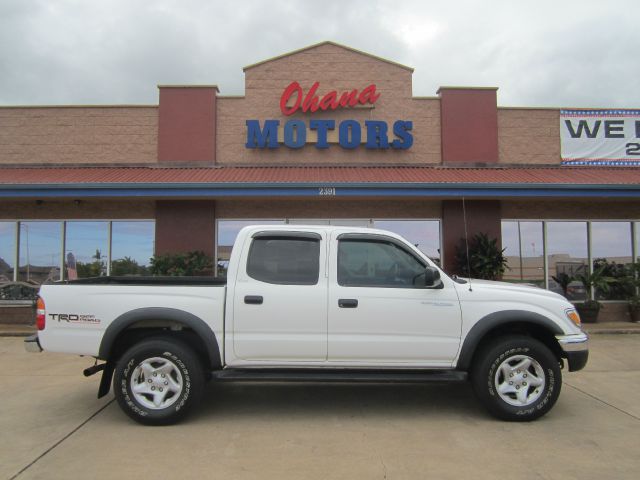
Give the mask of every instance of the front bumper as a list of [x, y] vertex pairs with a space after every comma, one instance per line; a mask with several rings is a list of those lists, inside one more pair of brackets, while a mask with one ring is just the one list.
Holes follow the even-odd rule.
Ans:
[[24, 340], [24, 347], [27, 352], [34, 353], [38, 353], [43, 351], [42, 346], [41, 348], [39, 341], [38, 336], [39, 335], [35, 334], [28, 337]]
[[563, 351], [563, 355], [567, 360], [568, 368], [570, 372], [581, 370], [585, 367], [588, 359], [588, 335], [584, 333], [580, 333], [581, 334], [556, 336], [558, 342]]

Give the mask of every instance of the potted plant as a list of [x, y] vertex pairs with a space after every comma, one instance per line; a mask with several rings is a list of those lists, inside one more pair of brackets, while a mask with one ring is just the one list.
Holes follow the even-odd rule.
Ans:
[[628, 293], [627, 299], [629, 308], [629, 313], [631, 321], [636, 323], [640, 323], [640, 295], [638, 294], [640, 286], [640, 262], [636, 262], [627, 266], [627, 274], [625, 278], [625, 282], [626, 290]]
[[636, 323], [640, 323], [640, 295], [634, 295], [628, 299], [629, 311], [631, 321]]
[[563, 272], [556, 275], [551, 278], [559, 285], [562, 290], [564, 297], [568, 299], [568, 290], [570, 283], [576, 280], [576, 277]]
[[596, 323], [598, 318], [599, 312], [602, 307], [601, 303], [595, 299], [594, 293], [597, 291], [605, 293], [609, 290], [610, 279], [605, 276], [605, 269], [601, 267], [593, 271], [593, 273], [581, 274], [576, 277], [582, 283], [585, 288], [587, 296], [586, 300], [582, 303], [576, 303], [575, 306], [580, 316], [583, 323]]
[[595, 291], [596, 298], [603, 299], [606, 294], [606, 300], [626, 300], [636, 292], [636, 288], [629, 283], [629, 278], [637, 276], [635, 271], [633, 265], [627, 265], [614, 261], [609, 261], [605, 258], [597, 258], [593, 260], [593, 270], [603, 269], [602, 275], [608, 279], [608, 290], [605, 292], [599, 291]]
[[464, 239], [461, 239], [460, 243], [456, 249], [456, 257], [457, 271], [466, 276], [474, 278], [490, 280], [499, 280], [502, 276], [506, 268], [507, 260], [504, 254], [504, 249], [499, 249], [496, 238], [490, 239], [486, 233], [478, 233], [471, 238], [468, 247], [468, 258], [467, 255], [467, 250]]

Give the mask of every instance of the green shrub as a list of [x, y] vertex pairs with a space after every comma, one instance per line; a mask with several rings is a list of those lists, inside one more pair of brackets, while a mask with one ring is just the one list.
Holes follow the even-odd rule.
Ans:
[[153, 275], [164, 276], [183, 276], [206, 275], [212, 275], [213, 261], [212, 257], [208, 256], [203, 251], [192, 251], [192, 252], [156, 255], [151, 258], [151, 265], [150, 270]]
[[467, 250], [464, 238], [460, 239], [460, 243], [456, 248], [456, 259], [457, 273], [474, 278], [490, 280], [499, 280], [506, 270], [507, 260], [504, 254], [504, 249], [501, 250], [498, 246], [496, 238], [490, 239], [486, 233], [478, 233], [471, 238], [469, 242], [467, 261]]

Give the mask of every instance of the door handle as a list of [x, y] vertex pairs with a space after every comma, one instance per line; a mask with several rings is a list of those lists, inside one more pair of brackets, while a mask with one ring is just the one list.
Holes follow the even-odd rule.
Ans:
[[262, 296], [252, 295], [248, 295], [244, 297], [244, 303], [246, 304], [250, 304], [259, 305], [263, 303], [263, 298]]
[[338, 304], [340, 308], [357, 308], [358, 304], [358, 300], [356, 299], [338, 299]]

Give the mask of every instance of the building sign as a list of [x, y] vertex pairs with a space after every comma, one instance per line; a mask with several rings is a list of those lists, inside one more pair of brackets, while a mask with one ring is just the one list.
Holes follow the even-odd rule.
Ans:
[[[355, 149], [363, 145], [366, 149], [409, 149], [413, 144], [412, 121], [404, 120], [396, 120], [391, 124], [378, 120], [367, 120], [362, 123], [356, 120], [349, 119], [338, 122], [329, 118], [308, 120], [292, 119], [282, 123], [278, 119], [256, 120], [246, 120], [247, 134], [246, 148], [255, 149], [275, 149], [283, 145], [292, 149], [299, 149], [312, 142], [317, 149], [328, 149], [331, 143], [338, 143], [343, 149]], [[294, 81], [286, 87], [282, 93], [279, 106], [283, 115], [288, 116], [298, 113], [303, 114], [334, 111], [338, 109], [361, 108], [372, 108], [381, 95], [377, 92], [374, 84], [369, 85], [360, 90], [355, 89], [340, 93], [334, 90], [328, 92], [321, 96], [317, 94], [320, 84], [315, 81], [306, 93], [301, 85]], [[337, 142], [332, 140], [337, 137]]]
[[564, 165], [640, 165], [640, 110], [560, 110], [560, 116], [561, 158]]
[[331, 110], [335, 110], [339, 108], [354, 107], [358, 105], [374, 104], [381, 95], [376, 93], [376, 86], [372, 84], [366, 87], [360, 92], [356, 89], [338, 95], [337, 91], [330, 91], [321, 98], [316, 95], [319, 86], [319, 82], [314, 83], [306, 95], [299, 83], [294, 81], [285, 89], [281, 97], [280, 104], [280, 108], [283, 114], [287, 116], [294, 114], [299, 110], [303, 112], [313, 112]]

